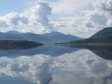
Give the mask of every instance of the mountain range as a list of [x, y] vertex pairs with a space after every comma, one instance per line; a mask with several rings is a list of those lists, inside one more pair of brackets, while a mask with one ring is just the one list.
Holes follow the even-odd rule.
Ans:
[[58, 42], [68, 42], [74, 40], [78, 40], [82, 38], [71, 35], [66, 35], [59, 32], [54, 32], [42, 34], [37, 34], [26, 32], [28, 33], [23, 33], [15, 31], [10, 31], [3, 33], [4, 32], [0, 32], [0, 40], [26, 40], [33, 41], [41, 43], [48, 44]]

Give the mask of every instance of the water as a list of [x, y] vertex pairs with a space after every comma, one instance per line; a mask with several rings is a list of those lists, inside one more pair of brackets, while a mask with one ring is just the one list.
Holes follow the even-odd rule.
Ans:
[[107, 49], [89, 49], [81, 48], [83, 49], [70, 47], [58, 46], [44, 46], [42, 47], [32, 49], [24, 50], [1, 50], [0, 53], [0, 84], [112, 84], [112, 54], [111, 50]]

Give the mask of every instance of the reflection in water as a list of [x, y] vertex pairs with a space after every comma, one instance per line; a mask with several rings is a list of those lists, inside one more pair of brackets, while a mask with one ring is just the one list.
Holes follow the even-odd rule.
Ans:
[[20, 50], [0, 50], [0, 56], [2, 57], [3, 56], [7, 56], [13, 58], [17, 57], [18, 56], [25, 55], [29, 56], [39, 54], [49, 55], [54, 56], [59, 56], [64, 54], [65, 53], [70, 53], [80, 50], [77, 48], [64, 47], [58, 46], [43, 46], [41, 47], [28, 49], [22, 50], [24, 49]]
[[112, 60], [112, 47], [109, 48], [108, 46], [108, 48], [104, 47], [97, 47], [93, 48], [87, 48], [99, 56], [107, 60]]
[[[112, 47], [110, 46], [111, 47], [107, 46], [82, 46], [78, 48], [83, 48], [91, 50], [92, 52], [101, 57], [107, 60], [112, 60]], [[74, 46], [74, 48], [75, 48], [75, 47]]]
[[[45, 46], [42, 51], [38, 53], [36, 52], [39, 50], [35, 49], [28, 53], [30, 54], [20, 54], [17, 56], [13, 58], [8, 57], [8, 55], [5, 57], [1, 55], [0, 62], [0, 83], [3, 84], [43, 84], [75, 84], [73, 83], [80, 84], [112, 84], [112, 61], [110, 60], [106, 60], [98, 56], [89, 50], [85, 49], [79, 50], [79, 49], [70, 48], [72, 49], [65, 50], [68, 48], [63, 47], [65, 48], [63, 51], [63, 48], [59, 47], [57, 49], [51, 48], [47, 49]], [[74, 51], [72, 50], [74, 49]], [[29, 49], [28, 51], [30, 51]], [[61, 52], [62, 50], [62, 54]], [[57, 55], [54, 55], [55, 54]]]

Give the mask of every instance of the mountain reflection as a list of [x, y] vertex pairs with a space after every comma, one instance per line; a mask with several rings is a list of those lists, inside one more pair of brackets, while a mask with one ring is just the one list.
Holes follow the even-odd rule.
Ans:
[[0, 56], [2, 57], [3, 56], [7, 56], [11, 58], [16, 58], [17, 56], [26, 55], [28, 56], [35, 55], [39, 54], [48, 55], [55, 57], [62, 55], [66, 53], [69, 53], [76, 52], [82, 49], [88, 49], [94, 53], [98, 56], [99, 56], [104, 59], [107, 60], [112, 60], [112, 47], [105, 47], [107, 46], [103, 47], [95, 47], [97, 46], [93, 47], [87, 47], [89, 46], [85, 47], [71, 47], [63, 46], [59, 46], [47, 45], [49, 46], [44, 46], [36, 48], [27, 49], [23, 50], [25, 49], [20, 50], [22, 49], [14, 50], [0, 50]]
[[28, 49], [24, 49], [10, 50], [0, 50], [0, 56], [3, 57], [1, 56], [5, 56], [9, 57], [14, 58], [18, 56], [25, 55], [29, 56], [34, 55], [40, 54], [54, 56], [54, 57], [62, 55], [66, 53], [70, 53], [80, 50], [77, 48], [72, 48], [68, 47], [64, 46], [66, 47], [56, 46], [51, 45], [47, 45], [45, 46], [34, 48]]

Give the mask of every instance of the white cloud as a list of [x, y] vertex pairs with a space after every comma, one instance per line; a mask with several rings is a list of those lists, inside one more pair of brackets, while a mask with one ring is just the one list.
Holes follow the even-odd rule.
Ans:
[[[10, 13], [3, 16], [0, 16], [0, 23], [1, 29], [5, 31], [13, 29], [14, 30], [28, 32], [39, 33], [43, 33], [51, 31], [58, 31], [62, 32], [66, 34], [70, 34], [82, 36], [86, 36], [86, 37], [90, 36], [95, 33], [99, 30], [103, 28], [108, 26], [112, 26], [112, 11], [111, 13], [112, 7], [112, 1], [110, 0], [94, 0], [96, 1], [90, 0], [78, 0], [80, 1], [74, 0], [52, 0], [46, 0], [40, 1], [42, 0], [37, 0], [37, 3], [33, 6], [20, 13]], [[47, 2], [49, 3], [46, 3]], [[6, 29], [3, 29], [4, 28]]]
[[94, 2], [93, 5], [94, 9], [87, 12], [85, 16], [85, 23], [86, 27], [91, 28], [95, 28], [99, 29], [99, 28], [103, 29], [105, 27], [112, 26], [111, 20], [112, 14], [112, 1], [110, 0], [98, 0]]
[[21, 13], [17, 13], [13, 12], [5, 15], [4, 16], [0, 16], [0, 26], [6, 28], [18, 30], [23, 31], [30, 31], [30, 32], [32, 31], [36, 33], [36, 32], [40, 33], [38, 32], [48, 31], [52, 31], [53, 29], [49, 22], [49, 17], [51, 14], [51, 12], [52, 8], [50, 7], [49, 6], [47, 3], [43, 2], [37, 2], [37, 4], [32, 7], [29, 7], [31, 8], [25, 10], [25, 11]]
[[[80, 0], [76, 2], [75, 0], [69, 0], [71, 1], [63, 0], [58, 2], [57, 3], [54, 7], [53, 10], [55, 14], [60, 14], [60, 15], [56, 17], [57, 18], [57, 19], [56, 19], [59, 24], [57, 24], [61, 26], [56, 29], [62, 32], [67, 33], [68, 33], [76, 35], [80, 35], [85, 36], [86, 32], [88, 35], [86, 36], [90, 36], [100, 30], [106, 27], [111, 26], [112, 26], [112, 19], [111, 21], [112, 13], [112, 1], [110, 0], [96, 0], [94, 1], [90, 0], [88, 1], [84, 0], [80, 1]], [[60, 20], [62, 17], [63, 19], [63, 17], [67, 19], [61, 20]], [[69, 18], [69, 20], [68, 20], [68, 16], [72, 18]], [[57, 17], [59, 17], [58, 19]]]
[[107, 20], [108, 20], [106, 16], [102, 13], [100, 13], [97, 11], [88, 11], [88, 12], [85, 17], [85, 23], [88, 28], [102, 28], [106, 27]]
[[17, 28], [15, 27], [22, 24], [27, 24], [28, 22], [28, 18], [20, 14], [20, 15], [17, 13], [13, 12], [11, 13], [4, 15], [6, 16], [1, 16], [0, 19], [0, 25], [3, 27], [10, 27], [15, 28], [13, 27]]
[[[66, 15], [66, 14], [73, 14], [73, 13], [75, 14], [74, 12], [80, 12], [80, 11], [88, 6], [88, 5], [89, 4], [90, 0], [89, 1], [88, 0], [81, 0], [81, 1], [77, 1], [77, 0], [62, 0], [60, 1], [59, 0], [57, 1], [53, 4], [54, 6], [53, 6], [53, 13], [61, 13]], [[80, 10], [80, 11], [79, 11]]]
[[112, 1], [110, 0], [98, 0], [94, 5], [96, 9], [98, 9], [104, 12], [106, 12], [112, 14]]
[[[42, 33], [50, 31], [59, 31], [65, 33], [77, 34], [79, 32], [84, 32], [81, 27], [77, 26], [83, 22], [78, 20], [82, 20], [83, 13], [78, 10], [82, 10], [86, 5], [88, 1], [86, 0], [81, 1], [78, 2], [73, 0], [67, 1], [68, 0], [56, 1], [47, 0], [41, 1], [42, 0], [37, 0], [37, 4], [27, 9], [21, 13], [10, 13], [3, 16], [0, 16], [0, 23], [1, 29], [5, 31], [6, 28], [6, 32], [8, 30], [14, 30], [28, 32]], [[45, 3], [45, 1], [49, 2], [51, 6], [50, 8], [49, 4]], [[81, 13], [81, 17], [80, 15]], [[5, 29], [3, 29], [4, 27]], [[85, 27], [84, 29], [86, 29]], [[80, 6], [81, 5], [83, 6]]]

